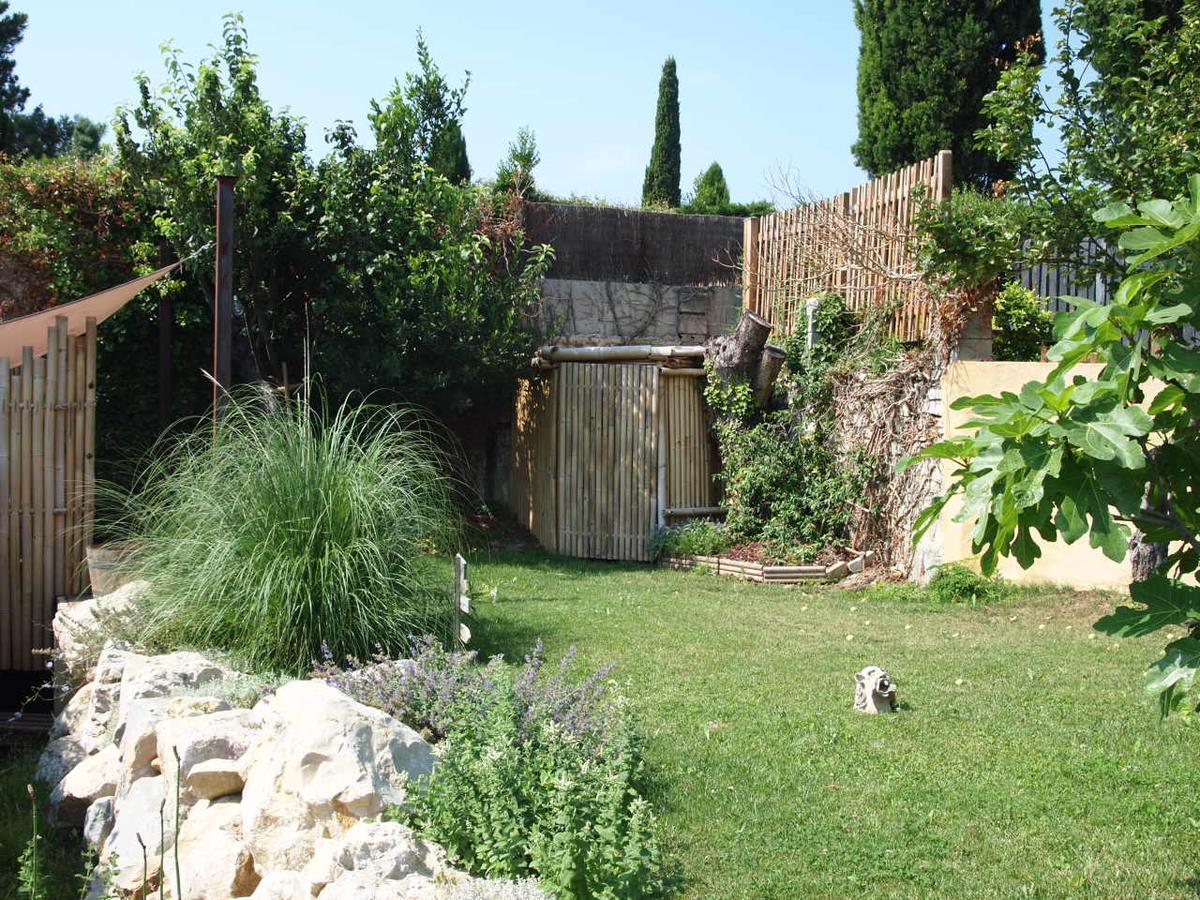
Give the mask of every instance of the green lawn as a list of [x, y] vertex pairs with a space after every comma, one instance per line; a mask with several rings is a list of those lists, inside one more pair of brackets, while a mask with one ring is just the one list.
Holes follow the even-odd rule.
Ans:
[[[1195, 780], [1200, 764], [1195, 731], [1173, 722], [1161, 727], [1141, 687], [1142, 671], [1164, 640], [1116, 641], [1092, 633], [1089, 625], [1108, 601], [1049, 592], [989, 608], [922, 608], [824, 587], [788, 588], [738, 583], [711, 575], [570, 560], [527, 553], [478, 560], [471, 575], [477, 597], [497, 586], [500, 599], [478, 603], [474, 637], [481, 652], [519, 657], [541, 636], [552, 659], [574, 644], [589, 667], [617, 660], [617, 677], [633, 702], [644, 734], [664, 840], [680, 895], [690, 897], [1194, 897], [1200, 894]], [[853, 713], [853, 672], [871, 663], [885, 666], [898, 682], [903, 711], [890, 717]]]

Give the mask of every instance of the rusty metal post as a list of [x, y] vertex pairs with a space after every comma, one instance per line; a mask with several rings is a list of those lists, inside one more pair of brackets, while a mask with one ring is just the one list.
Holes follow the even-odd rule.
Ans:
[[229, 388], [232, 380], [231, 365], [233, 293], [234, 184], [237, 176], [222, 175], [217, 177], [216, 208], [215, 293], [213, 311], [213, 413], [215, 426], [218, 409], [224, 394]]
[[[165, 286], [161, 286], [158, 301], [157, 326], [158, 334], [158, 417], [160, 431], [164, 430], [171, 424], [173, 400], [172, 367], [173, 301]], [[159, 267], [165, 266], [173, 261], [173, 254], [169, 243], [163, 239], [159, 247]]]

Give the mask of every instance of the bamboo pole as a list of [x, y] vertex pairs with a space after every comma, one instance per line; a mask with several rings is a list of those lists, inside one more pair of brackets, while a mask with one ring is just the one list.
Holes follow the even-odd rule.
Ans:
[[43, 504], [42, 509], [45, 546], [40, 558], [43, 569], [43, 580], [52, 618], [54, 598], [62, 590], [55, 580], [55, 556], [56, 540], [55, 517], [56, 501], [55, 478], [55, 428], [57, 397], [57, 347], [58, 333], [57, 328], [52, 326], [48, 330], [47, 354], [45, 358], [45, 391], [43, 405]]
[[31, 651], [40, 645], [41, 627], [45, 625], [45, 609], [47, 601], [48, 586], [45, 582], [43, 561], [45, 557], [46, 536], [45, 531], [45, 426], [46, 362], [44, 357], [35, 357], [33, 361], [32, 440], [31, 473], [33, 502], [32, 507], [33, 544], [27, 550], [27, 562], [32, 570], [33, 604], [30, 613], [30, 629]]
[[32, 666], [32, 622], [35, 593], [31, 555], [33, 544], [33, 460], [32, 456], [34, 377], [32, 348], [24, 347], [22, 355], [22, 401], [21, 414], [22, 446], [20, 486], [21, 494], [21, 541], [20, 545], [22, 585], [21, 614], [19, 622], [21, 637], [21, 651], [18, 658], [23, 669]]
[[66, 579], [67, 565], [66, 557], [67, 543], [66, 527], [65, 448], [67, 410], [66, 410], [69, 388], [67, 381], [67, 349], [69, 344], [68, 319], [64, 315], [55, 318], [55, 330], [57, 337], [55, 348], [54, 363], [56, 375], [56, 391], [54, 405], [54, 526], [55, 542], [54, 583], [59, 594], [68, 594]]
[[76, 539], [75, 528], [77, 520], [75, 503], [77, 487], [74, 481], [75, 461], [75, 408], [78, 397], [76, 389], [76, 358], [74, 341], [68, 340], [65, 352], [67, 369], [66, 400], [63, 412], [64, 422], [64, 492], [65, 496], [64, 531], [66, 550], [64, 557], [66, 594], [73, 597], [79, 593], [79, 574], [73, 563]]
[[23, 417], [22, 413], [23, 379], [21, 375], [13, 375], [10, 369], [9, 386], [9, 409], [10, 458], [8, 471], [9, 493], [9, 505], [8, 514], [10, 527], [8, 592], [10, 608], [7, 639], [11, 664], [16, 669], [22, 665], [21, 637], [23, 617], [22, 606], [23, 575], [21, 561], [21, 541], [22, 531], [20, 478], [23, 458]]
[[568, 362], [642, 362], [652, 360], [683, 359], [694, 357], [703, 357], [705, 352], [703, 345], [660, 346], [650, 345], [603, 346], [585, 347], [565, 347], [554, 345], [545, 345], [538, 350], [539, 357], [553, 363]]
[[10, 365], [7, 357], [0, 357], [0, 670], [12, 669], [12, 634], [14, 622], [12, 603], [13, 595], [11, 590], [10, 483]]
[[86, 342], [85, 346], [86, 362], [85, 406], [84, 426], [85, 430], [84, 443], [84, 529], [82, 544], [84, 548], [92, 544], [94, 536], [95, 498], [96, 376], [97, 333], [97, 319], [89, 316], [86, 320]]

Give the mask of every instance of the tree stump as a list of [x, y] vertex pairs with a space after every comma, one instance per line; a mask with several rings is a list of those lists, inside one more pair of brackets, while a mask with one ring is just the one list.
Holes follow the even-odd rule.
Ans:
[[705, 351], [706, 360], [711, 362], [716, 376], [726, 380], [750, 380], [755, 372], [767, 340], [773, 328], [772, 324], [747, 310], [733, 333], [712, 339], [706, 344]]

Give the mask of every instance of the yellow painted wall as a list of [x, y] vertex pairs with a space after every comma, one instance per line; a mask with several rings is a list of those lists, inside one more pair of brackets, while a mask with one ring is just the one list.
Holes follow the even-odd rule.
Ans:
[[[1043, 556], [1028, 570], [1022, 569], [1013, 558], [1000, 558], [999, 574], [1013, 582], [1028, 583], [1060, 584], [1082, 589], [1125, 589], [1131, 580], [1129, 562], [1115, 563], [1089, 545], [1085, 535], [1072, 546], [1064, 543], [1040, 544]], [[961, 426], [971, 415], [970, 410], [952, 410], [950, 405], [959, 397], [1008, 391], [1017, 392], [1029, 380], [1043, 380], [1053, 367], [1052, 363], [1030, 362], [970, 362], [951, 363], [942, 379], [944, 435], [948, 438], [962, 434]], [[943, 513], [939, 523], [941, 535], [943, 560], [947, 562], [972, 560], [971, 538], [974, 522], [955, 523], [953, 518], [961, 508], [961, 498], [955, 498]], [[1072, 375], [1096, 376], [1102, 368], [1100, 364], [1081, 364], [1073, 368]], [[946, 462], [943, 472], [947, 476], [954, 466]]]

